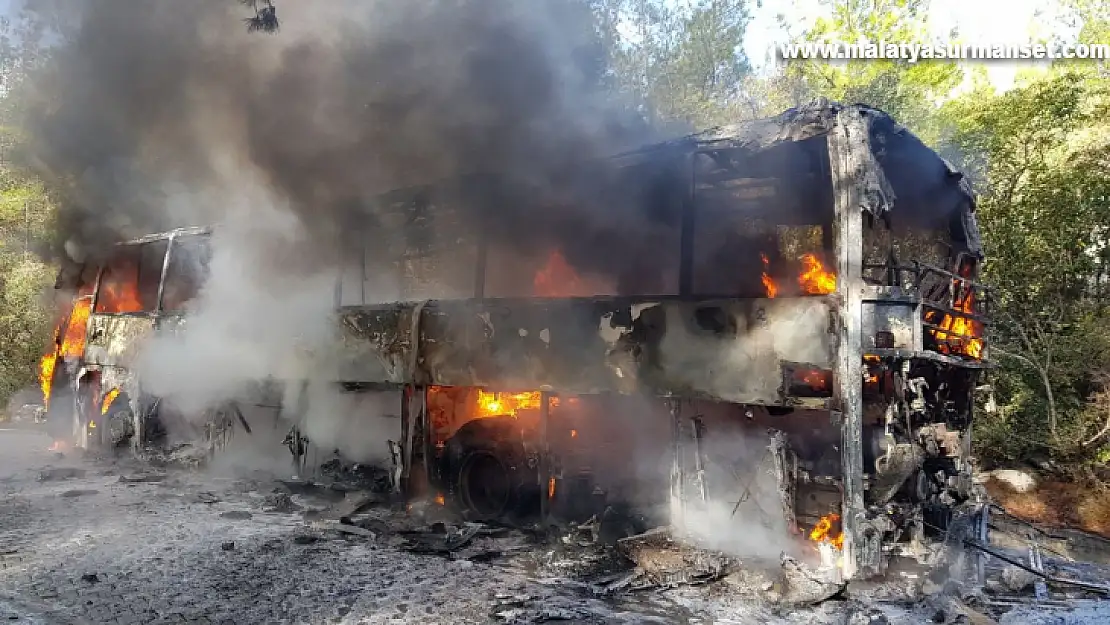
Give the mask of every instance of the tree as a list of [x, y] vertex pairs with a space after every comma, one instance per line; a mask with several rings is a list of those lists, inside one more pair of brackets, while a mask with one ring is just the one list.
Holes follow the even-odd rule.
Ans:
[[37, 364], [49, 341], [53, 314], [52, 303], [45, 297], [53, 281], [53, 269], [41, 260], [37, 252], [53, 231], [54, 207], [43, 184], [16, 164], [15, 156], [22, 139], [20, 123], [28, 77], [45, 58], [44, 40], [49, 25], [34, 13], [21, 12], [0, 21], [0, 167], [0, 411], [21, 390], [35, 387]]
[[[868, 59], [839, 62], [825, 62], [818, 60], [793, 61], [785, 68], [784, 75], [791, 81], [794, 91], [849, 102], [861, 102], [885, 110], [928, 140], [933, 138], [933, 129], [930, 124], [938, 100], [952, 91], [962, 81], [963, 73], [955, 63], [935, 61], [911, 63], [903, 60]], [[908, 43], [931, 43], [928, 33], [928, 0], [823, 0], [822, 4], [831, 11], [831, 17], [817, 19], [814, 25], [796, 38], [798, 42], [825, 43], [889, 42]]]
[[950, 103], [939, 118], [954, 127], [949, 139], [981, 191], [979, 218], [989, 252], [985, 279], [995, 288], [993, 352], [1004, 367], [994, 376], [1003, 406], [1001, 419], [983, 424], [992, 448], [1014, 456], [1040, 449], [1068, 459], [1089, 457], [1105, 444], [1110, 430], [1110, 416], [1103, 408], [1110, 363], [1107, 299], [1110, 253], [1110, 142], [1094, 139], [1110, 110], [1110, 94], [1105, 83], [1071, 71], [1057, 71], [1018, 89], [997, 96], [985, 88]]
[[751, 17], [747, 0], [694, 0], [681, 4], [664, 0], [596, 0], [594, 6], [606, 43], [609, 47], [614, 85], [618, 93], [637, 102], [645, 118], [656, 127], [678, 124], [688, 129], [733, 122], [743, 106], [741, 87], [752, 69], [743, 51], [744, 34]]

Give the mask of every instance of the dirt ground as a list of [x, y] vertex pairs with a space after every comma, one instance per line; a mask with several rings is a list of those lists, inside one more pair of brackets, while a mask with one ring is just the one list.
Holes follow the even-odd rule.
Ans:
[[[144, 466], [60, 458], [46, 450], [49, 440], [37, 432], [0, 430], [0, 621], [25, 624], [302, 623], [311, 625], [370, 623], [615, 623], [858, 624], [960, 622], [949, 615], [937, 622], [935, 608], [925, 605], [882, 603], [854, 596], [803, 608], [774, 610], [726, 593], [687, 587], [623, 597], [598, 597], [588, 589], [501, 564], [410, 553], [382, 540], [336, 533], [312, 534], [302, 511], [268, 509], [276, 482], [170, 470], [159, 481], [130, 481], [136, 476], [151, 475]], [[1001, 624], [1110, 622], [1099, 617], [1059, 621], [1053, 612], [1039, 611]]]
[[1019, 493], [996, 480], [988, 480], [985, 485], [993, 500], [1015, 516], [1027, 521], [1048, 527], [1078, 529], [1110, 539], [1110, 488], [1057, 480], [1041, 480], [1032, 492]]

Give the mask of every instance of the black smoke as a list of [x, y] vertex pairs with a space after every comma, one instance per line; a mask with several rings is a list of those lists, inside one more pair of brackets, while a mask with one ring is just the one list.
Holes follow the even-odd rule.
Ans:
[[281, 30], [272, 36], [250, 35], [243, 27], [243, 6], [233, 0], [137, 3], [127, 0], [89, 0], [69, 4], [71, 21], [49, 66], [36, 81], [36, 102], [29, 120], [32, 154], [41, 172], [62, 192], [61, 239], [94, 254], [119, 238], [180, 226], [229, 221], [244, 204], [228, 200], [239, 186], [264, 185], [271, 199], [301, 223], [307, 250], [329, 250], [354, 227], [384, 248], [398, 233], [382, 223], [374, 199], [386, 191], [456, 179], [465, 175], [495, 173], [497, 182], [479, 183], [453, 199], [460, 230], [480, 230], [497, 245], [522, 252], [558, 246], [576, 267], [618, 273], [620, 260], [648, 256], [677, 222], [673, 209], [601, 191], [618, 175], [596, 159], [646, 140], [646, 130], [607, 86], [607, 59], [588, 0], [433, 0], [281, 3]]

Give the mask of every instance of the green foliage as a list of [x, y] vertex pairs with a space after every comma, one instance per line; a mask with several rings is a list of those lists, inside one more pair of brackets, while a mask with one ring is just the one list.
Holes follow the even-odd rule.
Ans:
[[980, 434], [989, 444], [982, 448], [1006, 458], [1036, 452], [1074, 461], [1097, 458], [1107, 442], [1106, 432], [1099, 434], [1110, 415], [1110, 405], [1103, 396], [1110, 369], [1110, 313], [1106, 308], [1110, 270], [1110, 143], [1106, 123], [1110, 109], [1110, 84], [1094, 75], [1064, 66], [1027, 85], [1000, 95], [979, 90], [948, 104], [939, 117], [950, 125], [945, 148], [956, 153], [983, 193], [980, 199], [980, 223], [988, 248], [986, 279], [995, 289], [996, 323], [992, 338], [1001, 369], [994, 374], [994, 386], [1002, 405], [997, 418], [980, 422]]
[[34, 253], [51, 236], [54, 210], [43, 182], [14, 165], [14, 157], [23, 140], [20, 121], [28, 75], [44, 58], [42, 42], [46, 29], [45, 23], [26, 14], [17, 14], [0, 20], [0, 80], [3, 86], [3, 95], [0, 99], [0, 412], [4, 411], [14, 394], [37, 386], [37, 364], [49, 342], [54, 313], [48, 296], [56, 271]]
[[[702, 127], [735, 121], [737, 112], [744, 104], [741, 87], [752, 70], [742, 48], [747, 26], [751, 18], [748, 0], [697, 0], [681, 4], [666, 0], [595, 0], [594, 7], [604, 39], [609, 44], [613, 72], [618, 89], [640, 103], [649, 122], [664, 126], [669, 122], [679, 122], [691, 126]], [[628, 36], [620, 36], [621, 25]]]
[[[793, 61], [784, 73], [813, 94], [847, 102], [861, 102], [884, 110], [928, 139], [928, 127], [936, 108], [935, 103], [960, 83], [963, 77], [961, 69], [953, 62], [923, 61], [916, 62], [868, 59], [837, 62]], [[895, 43], [930, 43], [927, 33], [928, 4], [926, 0], [824, 0], [823, 5], [830, 9], [831, 17], [818, 19], [812, 28], [798, 37], [797, 42], [834, 43], [878, 42]]]

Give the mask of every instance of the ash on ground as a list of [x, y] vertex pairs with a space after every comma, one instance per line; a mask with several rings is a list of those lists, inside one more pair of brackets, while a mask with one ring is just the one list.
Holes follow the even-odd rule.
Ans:
[[[641, 531], [636, 520], [613, 514], [582, 523], [540, 527], [513, 527], [457, 521], [441, 505], [400, 503], [379, 473], [361, 481], [340, 470], [331, 481], [224, 478], [173, 466], [55, 456], [46, 450], [49, 440], [34, 432], [0, 432], [0, 617], [14, 623], [246, 623], [535, 623], [556, 621], [578, 623], [1085, 623], [1108, 622], [1110, 611], [1083, 592], [1049, 583], [1047, 597], [1037, 601], [1036, 588], [1008, 573], [1011, 586], [953, 584], [931, 578], [928, 571], [897, 571], [880, 583], [844, 587], [825, 582], [812, 568], [788, 558], [775, 562], [755, 561], [690, 547], [662, 528]], [[1106, 568], [1044, 557], [1043, 568], [1059, 578], [1107, 579]], [[986, 564], [987, 574], [1002, 580], [1001, 569], [996, 560]]]

